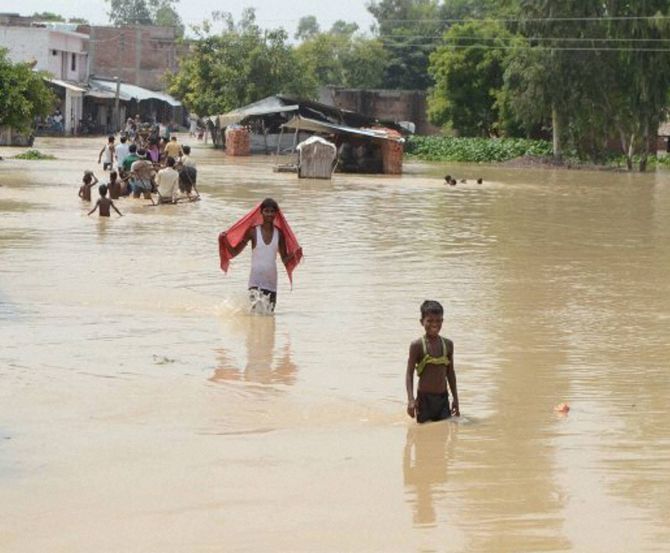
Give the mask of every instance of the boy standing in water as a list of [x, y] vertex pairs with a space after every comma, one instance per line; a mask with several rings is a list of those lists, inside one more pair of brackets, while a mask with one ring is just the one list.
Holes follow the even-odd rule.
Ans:
[[91, 201], [91, 188], [97, 184], [98, 180], [95, 176], [92, 171], [85, 171], [82, 181], [83, 183], [80, 188], [78, 194], [81, 199], [85, 201]]
[[[270, 311], [274, 311], [277, 297], [277, 270], [276, 259], [278, 252], [290, 275], [302, 256], [302, 251], [281, 213], [277, 201], [267, 197], [260, 205], [227, 231], [220, 234], [219, 239], [222, 269], [227, 270], [229, 260], [241, 253], [251, 240], [252, 246], [251, 272], [248, 285], [252, 307], [259, 299], [268, 303]], [[241, 232], [241, 238], [235, 238]], [[289, 248], [286, 234], [288, 234]]]
[[108, 138], [108, 143], [100, 150], [98, 162], [100, 164], [104, 154], [103, 170], [106, 171], [112, 169], [115, 157], [115, 138], [112, 134]]
[[103, 184], [99, 187], [99, 191], [100, 197], [96, 203], [95, 207], [87, 214], [89, 215], [99, 209], [99, 215], [102, 217], [110, 217], [110, 207], [114, 209], [120, 217], [122, 215], [118, 210], [111, 200], [106, 197], [107, 191], [107, 186]]
[[109, 193], [110, 195], [110, 199], [119, 199], [121, 192], [121, 184], [118, 178], [117, 171], [111, 171], [109, 176], [110, 178], [108, 186]]
[[[425, 335], [411, 343], [406, 372], [407, 412], [410, 417], [416, 417], [417, 422], [437, 421], [460, 415], [456, 378], [453, 363], [453, 342], [440, 336], [443, 320], [443, 307], [438, 301], [426, 300], [421, 306], [421, 323], [425, 331]], [[413, 391], [415, 370], [419, 379], [416, 400]], [[451, 392], [453, 399], [450, 408], [447, 384]]]

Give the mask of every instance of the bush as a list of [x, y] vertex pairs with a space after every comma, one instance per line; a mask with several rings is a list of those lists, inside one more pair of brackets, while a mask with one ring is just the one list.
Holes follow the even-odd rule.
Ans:
[[54, 155], [44, 154], [39, 151], [35, 149], [30, 149], [25, 152], [21, 154], [15, 156], [16, 159], [29, 160], [51, 160], [56, 159]]
[[413, 136], [408, 139], [406, 146], [407, 154], [416, 158], [429, 161], [475, 162], [479, 163], [488, 162], [501, 162], [524, 156], [552, 156], [552, 144], [546, 141], [525, 139], [505, 138], [498, 139], [476, 138], [464, 138], [433, 136]]

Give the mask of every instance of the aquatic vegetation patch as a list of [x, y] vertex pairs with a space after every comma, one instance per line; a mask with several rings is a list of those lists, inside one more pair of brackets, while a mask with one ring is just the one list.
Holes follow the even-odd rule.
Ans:
[[30, 149], [25, 152], [15, 156], [16, 159], [27, 160], [53, 160], [57, 158], [52, 155], [43, 153], [38, 150], [34, 149]]
[[506, 161], [524, 156], [550, 156], [552, 152], [552, 145], [549, 141], [525, 139], [505, 138], [494, 139], [484, 138], [466, 138], [435, 136], [412, 136], [407, 140], [406, 151], [409, 156], [428, 161], [479, 162], [499, 162]]

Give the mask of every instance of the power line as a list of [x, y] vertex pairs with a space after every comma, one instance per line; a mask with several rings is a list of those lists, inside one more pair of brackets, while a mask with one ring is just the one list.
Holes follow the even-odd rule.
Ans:
[[401, 23], [405, 22], [420, 23], [458, 23], [481, 22], [519, 23], [534, 22], [578, 22], [582, 21], [589, 22], [612, 21], [645, 21], [670, 20], [670, 15], [655, 15], [653, 16], [602, 16], [580, 17], [557, 17], [503, 18], [460, 18], [438, 19], [385, 19], [380, 23]]
[[[472, 48], [490, 50], [512, 50], [555, 51], [607, 51], [630, 52], [654, 52], [658, 53], [663, 52], [670, 52], [670, 48], [634, 48], [600, 47], [582, 47], [524, 46], [492, 45], [488, 44], [475, 44], [463, 45], [446, 43], [439, 46], [440, 48], [459, 49]], [[414, 43], [410, 46], [429, 46], [434, 43]]]
[[509, 37], [487, 37], [463, 36], [445, 37], [445, 35], [381, 35], [375, 38], [383, 40], [389, 39], [416, 38], [431, 38], [437, 40], [457, 40], [490, 41], [511, 41], [523, 39], [529, 41], [559, 41], [604, 42], [670, 42], [670, 38], [650, 38], [646, 39], [640, 38], [626, 38], [620, 37], [616, 38], [596, 37], [557, 37], [535, 36], [526, 36], [520, 35]]
[[[652, 15], [650, 16], [598, 16], [576, 17], [536, 17], [524, 18], [520, 17], [514, 18], [454, 18], [440, 19], [436, 18], [424, 19], [385, 19], [375, 24], [394, 23], [459, 23], [478, 22], [482, 23], [489, 22], [514, 23], [537, 22], [578, 22], [583, 21], [588, 22], [611, 21], [649, 21], [670, 20], [670, 15]], [[289, 18], [273, 18], [271, 19], [256, 19], [257, 23], [266, 22], [299, 22], [301, 19]]]

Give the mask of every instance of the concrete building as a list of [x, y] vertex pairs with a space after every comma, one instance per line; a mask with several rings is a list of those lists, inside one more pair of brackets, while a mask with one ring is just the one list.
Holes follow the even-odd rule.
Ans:
[[418, 90], [382, 90], [348, 89], [332, 86], [328, 86], [321, 90], [321, 102], [343, 109], [359, 112], [380, 119], [391, 120], [397, 122], [412, 122], [415, 127], [414, 132], [419, 135], [431, 135], [440, 134], [441, 130], [433, 125], [428, 121], [426, 92]]
[[46, 71], [50, 77], [49, 81], [60, 100], [59, 108], [63, 115], [63, 122], [66, 133], [75, 132], [83, 112], [83, 96], [86, 91], [88, 75], [87, 35], [79, 33], [44, 27], [19, 25], [0, 25], [0, 47], [8, 49], [8, 58], [14, 62], [34, 63], [34, 70]]
[[177, 43], [177, 30], [173, 27], [149, 26], [133, 26], [115, 27], [82, 25], [76, 30], [89, 36], [89, 67], [91, 77], [108, 80], [119, 77], [122, 82], [153, 90], [165, 90], [164, 74], [168, 71], [176, 71], [178, 67], [178, 59], [181, 50]]

